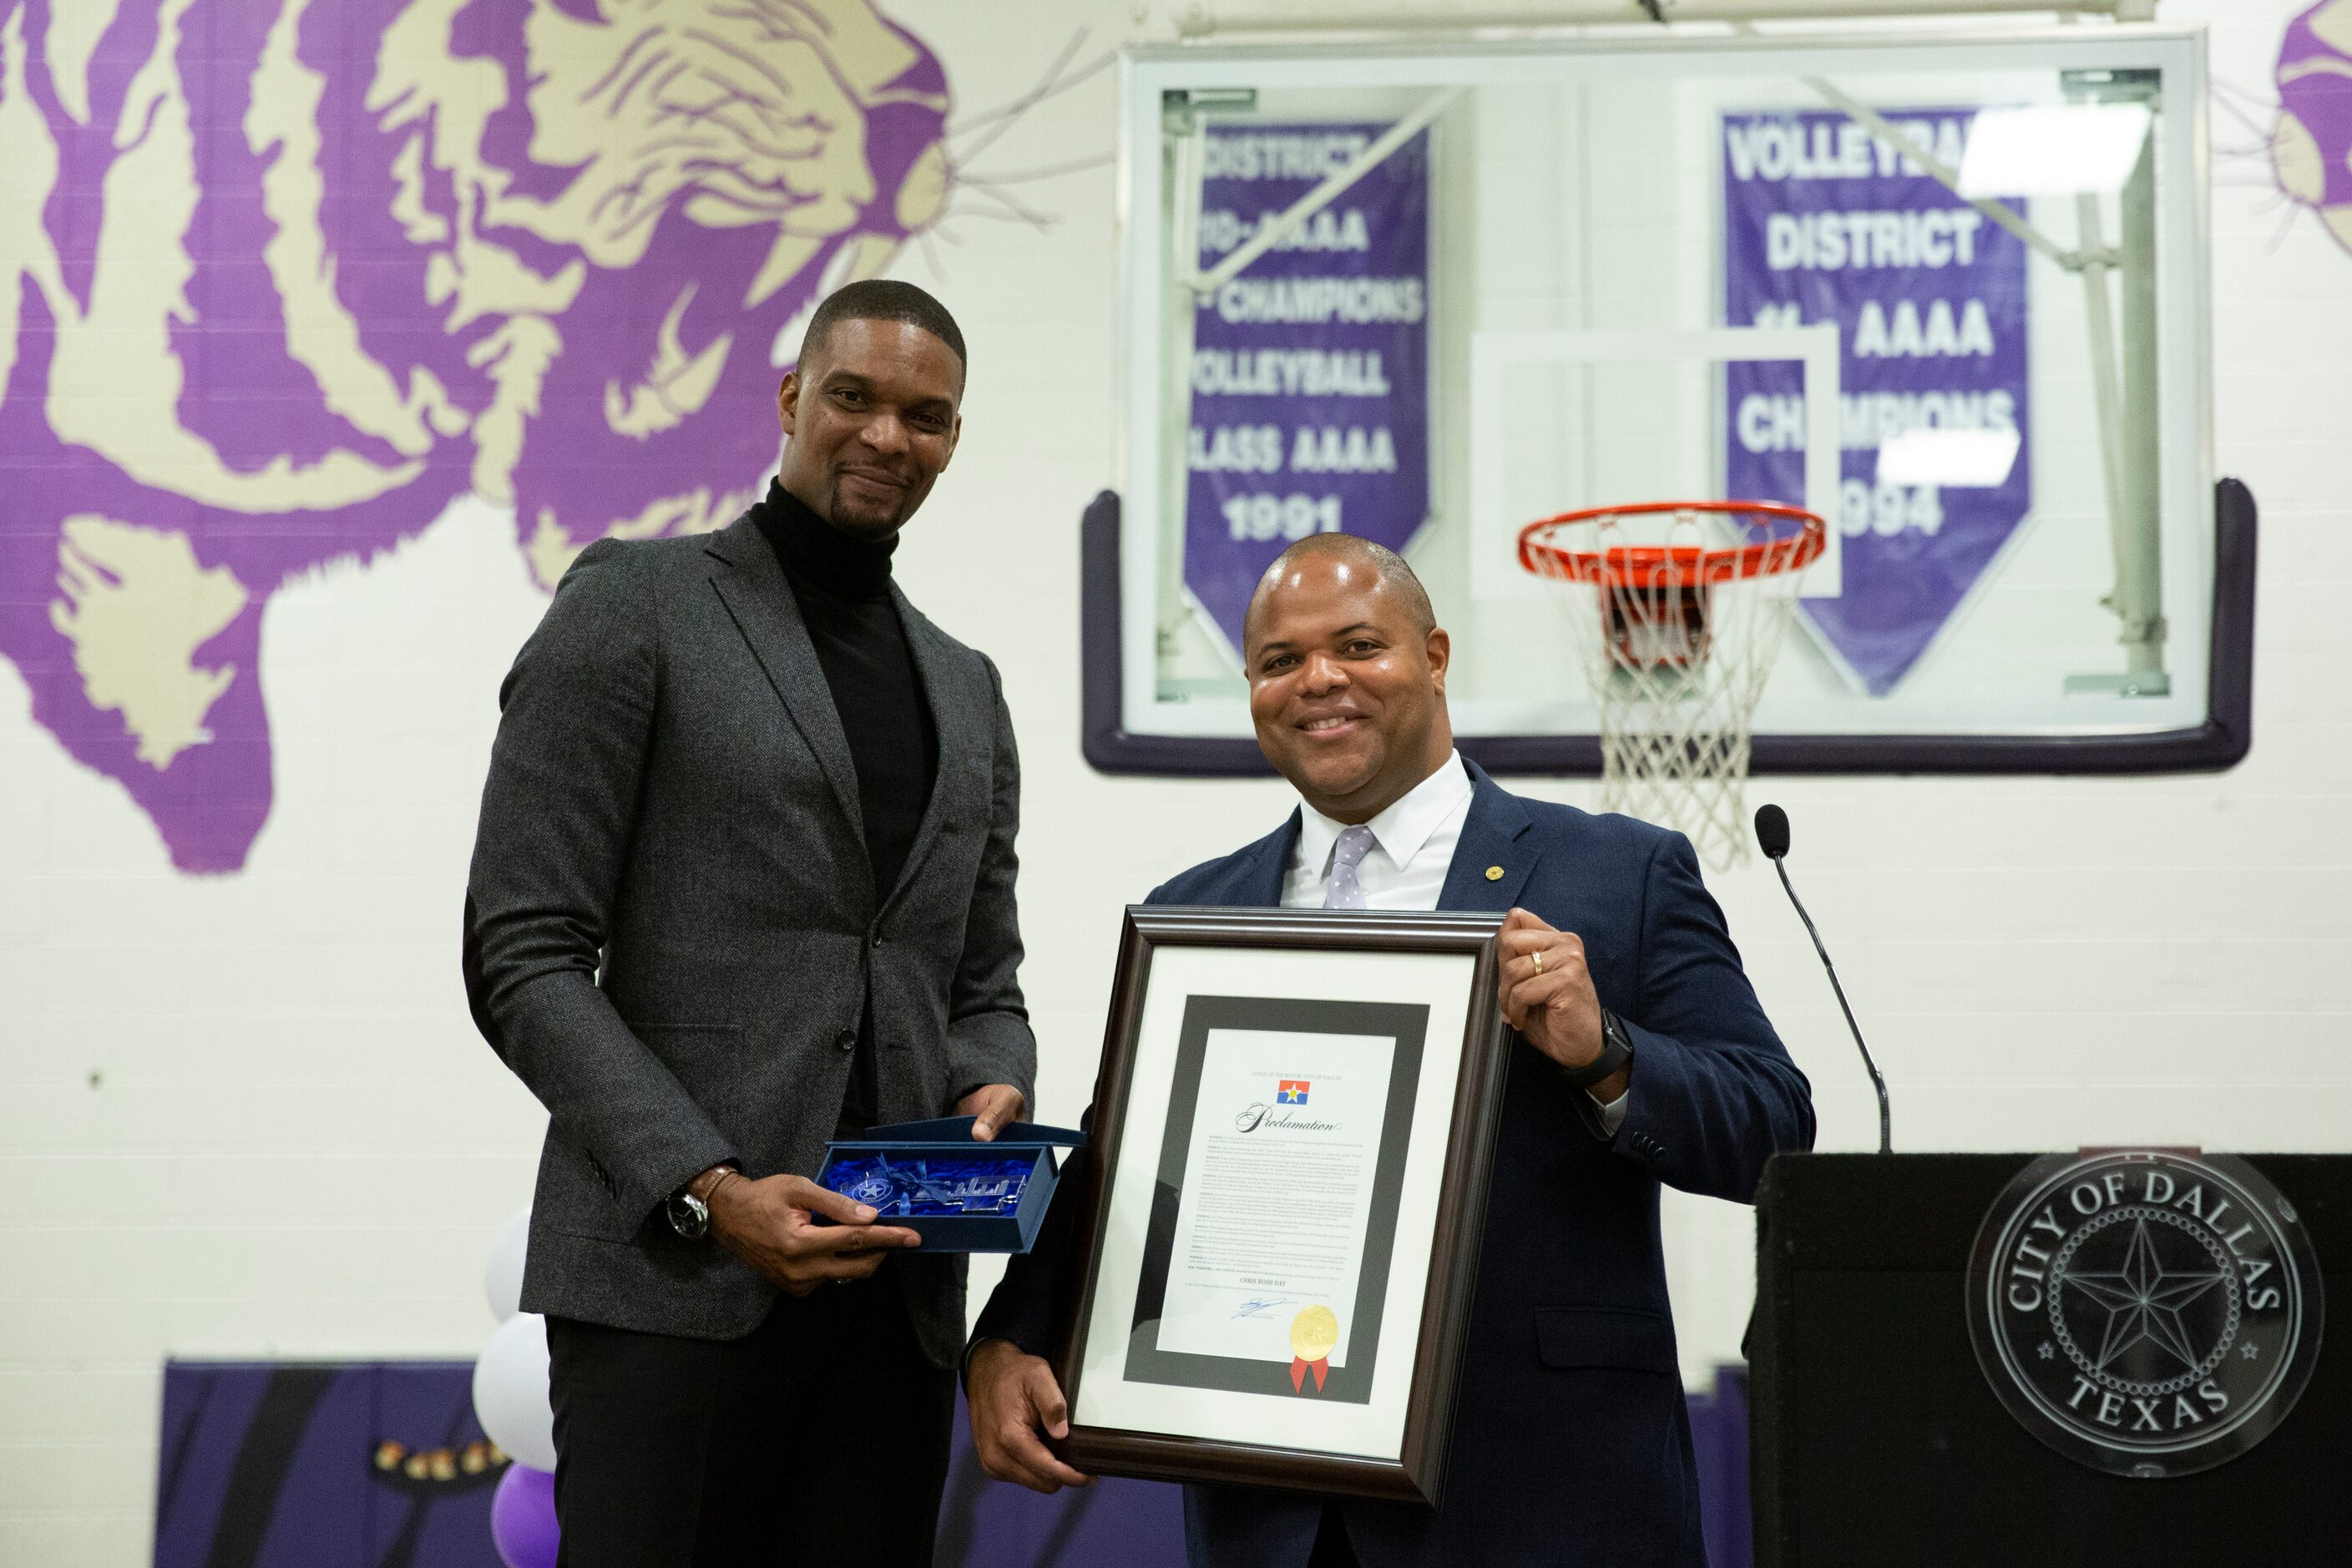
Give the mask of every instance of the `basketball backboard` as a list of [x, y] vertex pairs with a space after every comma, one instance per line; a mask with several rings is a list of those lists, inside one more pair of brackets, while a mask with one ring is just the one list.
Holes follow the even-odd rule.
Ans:
[[1596, 714], [1572, 626], [1516, 557], [1522, 527], [1571, 509], [1664, 500], [1755, 500], [1808, 507], [1833, 526], [1754, 718], [1756, 770], [2103, 770], [2227, 766], [2244, 752], [2252, 605], [2252, 499], [2210, 470], [2204, 37], [2157, 26], [1998, 26], [1962, 31], [1684, 37], [1670, 30], [1507, 43], [1189, 47], [1133, 51], [1122, 71], [1123, 465], [1089, 532], [1087, 753], [1100, 767], [1160, 772], [1255, 771], [1238, 641], [1249, 586], [1286, 542], [1316, 529], [1368, 534], [1408, 555], [1456, 638], [1450, 701], [1465, 749], [1497, 767], [1582, 772], [1597, 766]]

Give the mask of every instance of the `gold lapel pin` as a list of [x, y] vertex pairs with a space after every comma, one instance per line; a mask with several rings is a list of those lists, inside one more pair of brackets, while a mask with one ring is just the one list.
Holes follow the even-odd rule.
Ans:
[[1505, 875], [1504, 868], [1498, 865], [1487, 867], [1486, 873], [1486, 879], [1490, 881], [1499, 881]]

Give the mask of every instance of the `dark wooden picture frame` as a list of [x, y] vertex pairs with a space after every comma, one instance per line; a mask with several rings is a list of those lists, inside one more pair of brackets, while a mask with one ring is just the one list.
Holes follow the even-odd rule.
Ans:
[[[1076, 1220], [1087, 1265], [1061, 1326], [1055, 1367], [1074, 1415], [1078, 1408], [1087, 1329], [1093, 1314], [1108, 1227], [1111, 1185], [1118, 1168], [1154, 952], [1162, 945], [1475, 954], [1469, 1006], [1459, 1025], [1460, 1057], [1417, 1332], [1408, 1345], [1391, 1344], [1382, 1353], [1410, 1351], [1412, 1365], [1400, 1457], [1391, 1459], [1078, 1424], [1052, 1447], [1068, 1462], [1082, 1470], [1163, 1480], [1256, 1485], [1435, 1506], [1441, 1495], [1458, 1371], [1475, 1280], [1507, 1059], [1508, 1033], [1496, 1002], [1499, 914], [1130, 906], [1125, 913], [1087, 1150], [1091, 1179], [1065, 1189], [1082, 1200]], [[1452, 1019], [1431, 1018], [1428, 1048], [1455, 1035]]]

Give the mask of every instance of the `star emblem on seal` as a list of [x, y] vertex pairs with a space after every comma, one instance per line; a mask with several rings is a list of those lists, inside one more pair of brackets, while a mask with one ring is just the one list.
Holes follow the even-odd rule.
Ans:
[[2092, 1358], [2098, 1370], [2106, 1371], [2119, 1357], [2145, 1341], [2155, 1343], [2186, 1367], [2195, 1367], [2202, 1358], [2182, 1317], [2182, 1310], [2208, 1292], [2223, 1286], [2231, 1275], [2221, 1268], [2168, 1270], [2159, 1259], [2146, 1218], [2137, 1220], [2122, 1268], [2112, 1271], [2070, 1271], [2053, 1281], [2053, 1289], [2074, 1289], [2092, 1298], [2107, 1314], [2099, 1347]]

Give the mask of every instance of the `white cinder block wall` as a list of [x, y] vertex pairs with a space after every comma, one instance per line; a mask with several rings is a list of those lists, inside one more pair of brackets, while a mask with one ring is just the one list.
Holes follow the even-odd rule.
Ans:
[[[471, 1032], [455, 966], [460, 890], [500, 672], [541, 608], [501, 513], [470, 501], [373, 567], [338, 565], [271, 601], [262, 669], [277, 745], [277, 808], [243, 873], [194, 879], [172, 872], [146, 817], [31, 723], [22, 680], [0, 674], [0, 1564], [122, 1566], [148, 1560], [161, 1365], [165, 1356], [471, 1357], [489, 1331], [478, 1271], [497, 1223], [526, 1199], [542, 1116]], [[1895, 1089], [1899, 1148], [2032, 1149], [2139, 1139], [2243, 1150], [2352, 1147], [2343, 973], [2352, 955], [2352, 259], [2305, 213], [2288, 222], [2258, 157], [2225, 160], [2214, 198], [2218, 465], [2252, 483], [2263, 511], [2255, 751], [2215, 778], [1767, 781], [1796, 820], [1797, 871]], [[965, 445], [901, 556], [906, 587], [940, 621], [1003, 665], [1024, 752], [1026, 983], [1043, 1047], [1042, 1113], [1074, 1116], [1093, 1073], [1119, 906], [1174, 870], [1262, 833], [1287, 805], [1277, 784], [1108, 780], [1079, 759], [1076, 517], [1111, 468], [1112, 178], [1098, 168], [1029, 186], [1053, 231], [967, 217], [935, 275], [918, 253], [901, 267], [960, 310], [974, 352]], [[1869, 1147], [1875, 1116], [1824, 983], [1767, 868], [1715, 879], [1761, 994], [1815, 1086], [1824, 1149]], [[1140, 6], [1071, 0], [1012, 8], [898, 0], [887, 7], [938, 51], [967, 110], [1014, 98], [1082, 26], [1088, 54], [1132, 36]], [[1748, 1212], [1669, 1194], [1668, 1243], [1687, 1374], [1735, 1355], [1752, 1286]], [[2165, 3], [2165, 19], [2211, 23], [2216, 79], [2263, 99], [2290, 3]], [[1109, 147], [1108, 73], [1037, 108], [999, 148], [1008, 171]], [[1528, 792], [1581, 803], [1588, 785], [1522, 780]], [[2218, 143], [2252, 146], [2257, 134], [2219, 115]]]

